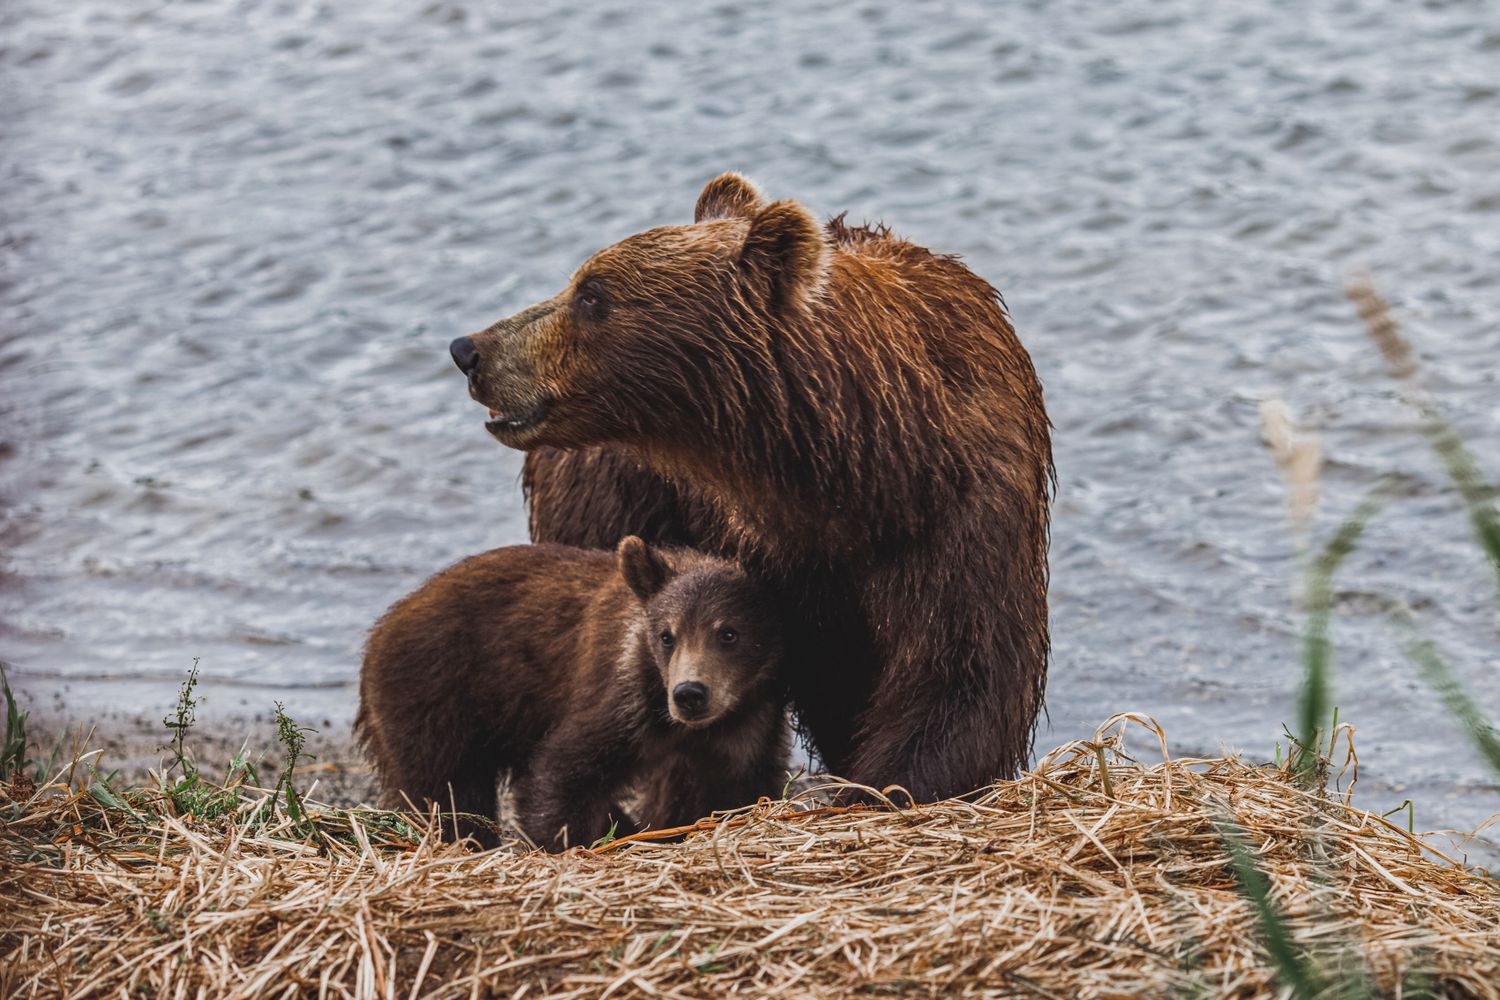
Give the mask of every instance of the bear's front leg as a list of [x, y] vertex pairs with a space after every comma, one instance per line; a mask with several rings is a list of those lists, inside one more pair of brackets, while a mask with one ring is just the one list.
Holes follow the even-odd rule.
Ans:
[[474, 839], [483, 850], [499, 846], [500, 838], [497, 827], [498, 798], [497, 793], [498, 775], [494, 762], [481, 754], [466, 761], [451, 778], [446, 789], [447, 801], [437, 799], [440, 808], [444, 811], [451, 808], [455, 811], [454, 826], [459, 837]]
[[445, 840], [471, 838], [486, 850], [500, 844], [496, 825], [498, 801], [497, 790], [500, 769], [493, 753], [471, 749], [454, 763], [445, 754], [431, 746], [417, 746], [405, 757], [392, 759], [387, 753], [381, 775], [385, 790], [380, 799], [385, 808], [425, 810], [434, 807], [441, 813], [440, 832]]
[[[881, 791], [896, 786], [907, 793], [892, 790], [886, 794], [897, 806], [938, 801], [968, 793], [1000, 779], [1012, 778], [1024, 766], [1031, 717], [1007, 705], [1009, 693], [995, 683], [1001, 676], [999, 671], [987, 671], [982, 663], [972, 664], [973, 676], [950, 683], [908, 684], [900, 676], [900, 662], [887, 666], [896, 676], [877, 689], [864, 714], [866, 725], [857, 733], [848, 761], [838, 772], [840, 776]], [[862, 795], [848, 795], [846, 802], [867, 801]]]
[[713, 812], [708, 786], [709, 779], [688, 763], [674, 757], [669, 757], [655, 763], [643, 781], [638, 807], [639, 822], [643, 829], [662, 830], [691, 824]]
[[[717, 812], [733, 810], [756, 803], [761, 797], [780, 798], [786, 784], [789, 736], [783, 724], [759, 742], [748, 747], [732, 744], [743, 756], [729, 756], [699, 747], [696, 752], [671, 754], [653, 765], [643, 785], [639, 808], [639, 818], [642, 829], [668, 829], [692, 824]], [[784, 711], [778, 704], [773, 710], [776, 716], [784, 718]]]
[[[1044, 570], [1027, 566], [1027, 553], [1019, 540], [993, 539], [978, 528], [954, 541], [934, 545], [872, 581], [870, 602], [883, 608], [887, 624], [875, 651], [882, 666], [861, 713], [846, 758], [829, 764], [840, 776], [879, 789], [898, 784], [920, 803], [966, 794], [1000, 779], [1011, 779], [1025, 767], [1044, 688], [1047, 647], [1045, 589], [1014, 586], [1007, 578], [1019, 574], [1039, 577]], [[941, 561], [951, 552], [963, 552], [962, 572], [945, 571]], [[997, 603], [993, 594], [1030, 592], [1033, 604], [1019, 598]]]
[[573, 846], [589, 847], [612, 832], [618, 836], [634, 831], [634, 824], [614, 800], [634, 764], [634, 747], [627, 740], [601, 740], [595, 732], [555, 733], [539, 749], [524, 773], [512, 778], [513, 797], [518, 825], [532, 843], [548, 852], [559, 852]]

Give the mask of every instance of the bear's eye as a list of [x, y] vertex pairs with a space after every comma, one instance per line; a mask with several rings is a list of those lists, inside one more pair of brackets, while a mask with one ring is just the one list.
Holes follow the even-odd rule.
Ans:
[[726, 646], [734, 644], [738, 638], [738, 634], [733, 628], [723, 627], [718, 630], [717, 634], [717, 638], [720, 644]]
[[596, 321], [603, 319], [607, 311], [607, 307], [604, 293], [601, 287], [597, 282], [590, 280], [582, 283], [575, 294], [574, 301], [578, 309], [586, 318]]
[[671, 649], [675, 641], [673, 635], [669, 630], [665, 630], [660, 635], [660, 640], [664, 648]]

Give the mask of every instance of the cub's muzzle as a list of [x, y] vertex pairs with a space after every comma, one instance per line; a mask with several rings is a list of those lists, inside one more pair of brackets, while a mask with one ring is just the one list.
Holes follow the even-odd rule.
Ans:
[[709, 693], [707, 687], [701, 683], [690, 681], [677, 684], [673, 689], [672, 698], [675, 707], [682, 718], [686, 720], [695, 720], [701, 717], [706, 711]]

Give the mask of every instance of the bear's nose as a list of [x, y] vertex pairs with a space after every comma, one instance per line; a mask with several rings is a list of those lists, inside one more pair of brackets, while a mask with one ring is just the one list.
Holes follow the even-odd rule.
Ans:
[[480, 360], [478, 348], [470, 337], [464, 336], [453, 340], [450, 345], [450, 352], [457, 366], [466, 376], [471, 374], [478, 365]]
[[702, 714], [706, 707], [708, 699], [708, 689], [702, 683], [689, 681], [678, 684], [673, 690], [673, 701], [683, 715], [690, 718], [694, 718]]

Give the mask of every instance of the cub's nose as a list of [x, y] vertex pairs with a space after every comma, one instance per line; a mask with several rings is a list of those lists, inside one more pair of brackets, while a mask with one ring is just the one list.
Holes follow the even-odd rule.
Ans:
[[471, 374], [478, 365], [480, 358], [478, 349], [471, 338], [467, 336], [462, 336], [452, 341], [450, 345], [450, 352], [457, 366], [466, 376]]
[[672, 695], [674, 703], [682, 715], [689, 718], [695, 718], [703, 714], [707, 706], [708, 698], [708, 689], [702, 683], [689, 681], [678, 684], [673, 690]]

